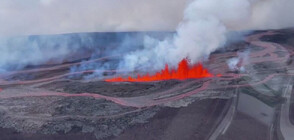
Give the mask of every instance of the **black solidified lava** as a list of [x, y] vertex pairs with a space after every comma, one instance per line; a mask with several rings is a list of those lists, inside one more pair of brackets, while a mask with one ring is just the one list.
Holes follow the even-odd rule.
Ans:
[[101, 81], [84, 83], [80, 82], [57, 82], [47, 85], [41, 86], [44, 87], [49, 87], [53, 90], [63, 91], [64, 92], [77, 94], [80, 93], [96, 93], [109, 96], [118, 97], [130, 97], [147, 95], [155, 91], [164, 91], [182, 82], [180, 81], [174, 80], [171, 80], [167, 81], [154, 82], [142, 83], [131, 83], [127, 82], [117, 83], [113, 83], [105, 82]]

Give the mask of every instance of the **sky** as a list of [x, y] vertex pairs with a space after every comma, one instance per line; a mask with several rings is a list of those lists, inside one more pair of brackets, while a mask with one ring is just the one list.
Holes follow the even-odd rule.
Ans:
[[5, 36], [21, 35], [44, 34], [57, 34], [64, 33], [87, 32], [121, 31], [136, 31], [157, 30], [161, 31], [170, 30], [174, 30], [182, 19], [183, 11], [186, 5], [186, 0], [103, 0], [24, 0], [0, 0], [0, 35]]
[[[24, 0], [0, 0], [0, 36], [34, 35], [37, 34], [54, 34], [69, 33], [84, 32], [127, 31], [174, 31], [183, 18], [185, 7], [194, 0]], [[294, 26], [294, 0], [247, 0], [252, 3], [256, 2], [252, 7], [250, 20], [245, 21], [242, 25], [234, 26], [231, 28], [235, 30], [252, 29], [284, 28], [285, 27]], [[234, 12], [240, 12], [237, 8]], [[226, 8], [221, 11], [227, 12]]]

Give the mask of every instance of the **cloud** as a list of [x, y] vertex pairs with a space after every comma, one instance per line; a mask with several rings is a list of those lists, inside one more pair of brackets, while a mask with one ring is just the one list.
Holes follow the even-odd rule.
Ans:
[[41, 4], [45, 5], [49, 5], [55, 0], [41, 0], [41, 2], [40, 0]]

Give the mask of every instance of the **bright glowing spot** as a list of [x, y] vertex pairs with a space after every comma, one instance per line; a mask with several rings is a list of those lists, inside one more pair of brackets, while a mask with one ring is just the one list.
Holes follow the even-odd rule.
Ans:
[[[168, 65], [165, 66], [165, 69], [161, 70], [161, 72], [158, 72], [153, 75], [149, 75], [149, 73], [142, 75], [138, 74], [136, 78], [130, 77], [130, 76], [126, 78], [120, 77], [118, 77], [107, 79], [104, 81], [111, 82], [148, 82], [155, 81], [168, 80], [175, 79], [179, 80], [192, 79], [204, 78], [213, 77], [214, 75], [210, 73], [209, 73], [207, 69], [203, 68], [202, 64], [199, 63], [190, 67], [189, 68], [188, 61], [185, 59], [183, 59], [178, 65], [178, 67], [176, 71], [175, 69], [169, 70]], [[222, 76], [218, 74], [217, 76]]]

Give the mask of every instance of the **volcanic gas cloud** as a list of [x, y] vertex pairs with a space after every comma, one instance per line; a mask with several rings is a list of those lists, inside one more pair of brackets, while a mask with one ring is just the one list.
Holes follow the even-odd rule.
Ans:
[[209, 73], [209, 72], [207, 69], [203, 68], [202, 64], [200, 63], [190, 66], [189, 67], [187, 59], [183, 59], [180, 63], [179, 61], [178, 67], [176, 70], [174, 69], [169, 70], [168, 64], [167, 66], [166, 64], [165, 69], [161, 70], [161, 72], [158, 72], [153, 75], [149, 75], [149, 73], [145, 74], [147, 75], [142, 75], [138, 74], [136, 79], [130, 76], [126, 78], [121, 77], [117, 77], [109, 79], [107, 79], [104, 81], [111, 82], [144, 82], [157, 81], [175, 79], [180, 80], [191, 79], [202, 78], [213, 77], [213, 74]]

